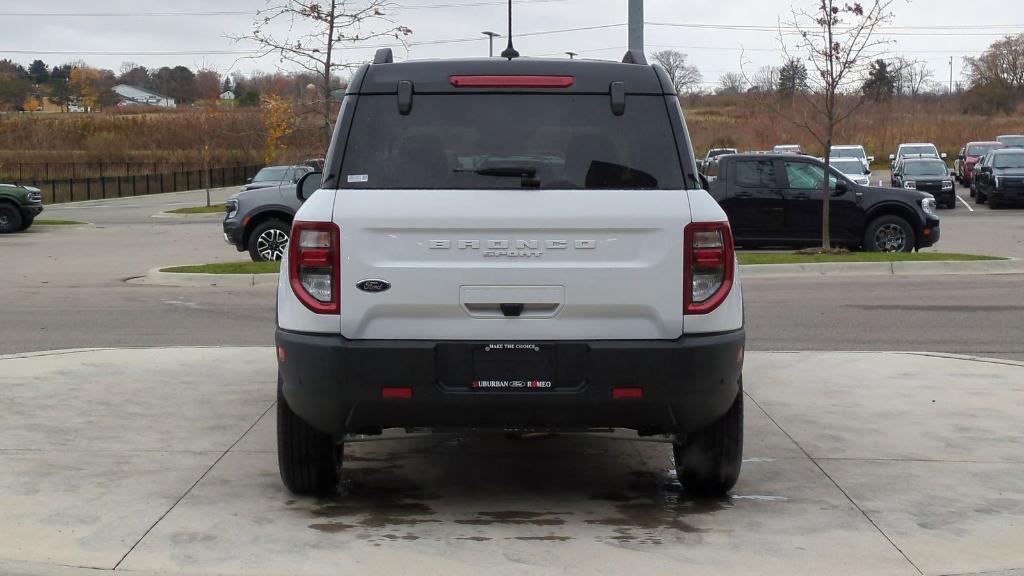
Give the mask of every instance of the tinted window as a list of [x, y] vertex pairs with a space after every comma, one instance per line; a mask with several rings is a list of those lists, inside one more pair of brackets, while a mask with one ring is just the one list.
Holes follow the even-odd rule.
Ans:
[[1015, 153], [1011, 154], [1000, 154], [994, 155], [993, 162], [993, 166], [996, 168], [1024, 168], [1024, 153]]
[[1000, 141], [1005, 145], [1011, 147], [1024, 147], [1024, 136], [1009, 136], [1000, 138]]
[[932, 145], [926, 145], [922, 146], [906, 146], [900, 149], [900, 156], [921, 155], [930, 155], [938, 157], [937, 149]]
[[287, 181], [293, 180], [294, 174], [294, 169], [290, 167], [269, 167], [260, 170], [253, 179], [254, 182]]
[[774, 162], [770, 160], [745, 160], [735, 162], [736, 182], [740, 187], [763, 188], [773, 188], [777, 187], [776, 180]]
[[[789, 188], [794, 189], [820, 190], [822, 187], [824, 172], [823, 167], [815, 164], [800, 162], [786, 162], [785, 165], [786, 172], [789, 183]], [[830, 175], [830, 186], [835, 188], [836, 182], [835, 176]]]
[[395, 95], [364, 95], [359, 97], [340, 176], [341, 188], [446, 189], [504, 189], [526, 187], [577, 189], [617, 188], [622, 189], [683, 189], [682, 170], [663, 97], [628, 95], [625, 115], [614, 116], [607, 95], [550, 95], [466, 94], [462, 95], [415, 95], [411, 115], [399, 115]]
[[935, 162], [908, 162], [906, 163], [904, 172], [906, 176], [948, 176], [948, 170], [945, 164], [939, 160]]
[[830, 153], [830, 157], [835, 158], [850, 158], [863, 159], [867, 157], [861, 149], [838, 149], [833, 148]]
[[1004, 146], [988, 145], [974, 145], [967, 148], [967, 156], [983, 156], [987, 154], [993, 150], [1002, 148]]
[[861, 175], [865, 172], [864, 165], [861, 161], [856, 158], [852, 160], [844, 159], [832, 159], [829, 164], [834, 167], [839, 171], [845, 174]]

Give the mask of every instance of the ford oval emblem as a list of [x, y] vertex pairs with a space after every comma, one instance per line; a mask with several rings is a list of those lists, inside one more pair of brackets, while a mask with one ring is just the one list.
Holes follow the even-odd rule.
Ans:
[[372, 293], [376, 293], [383, 292], [390, 289], [391, 285], [389, 282], [379, 279], [367, 279], [361, 281], [356, 284], [357, 288], [365, 292]]

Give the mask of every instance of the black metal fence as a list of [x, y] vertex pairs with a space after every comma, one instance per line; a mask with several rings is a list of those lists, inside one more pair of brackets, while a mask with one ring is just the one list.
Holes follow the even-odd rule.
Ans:
[[38, 164], [11, 164], [0, 167], [0, 181], [35, 186], [42, 191], [44, 204], [145, 195], [198, 189], [207, 187], [218, 188], [244, 184], [248, 179], [256, 174], [263, 165], [240, 165], [213, 167], [207, 170], [199, 168], [188, 169], [184, 164], [154, 163], [42, 163]]

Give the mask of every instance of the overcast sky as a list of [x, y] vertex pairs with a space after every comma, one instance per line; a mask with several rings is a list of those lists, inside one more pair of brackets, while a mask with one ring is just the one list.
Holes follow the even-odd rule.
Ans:
[[[281, 66], [275, 59], [251, 60], [240, 54], [216, 53], [253, 49], [249, 45], [233, 43], [225, 36], [249, 31], [256, 11], [267, 6], [265, 0], [177, 0], [173, 2], [144, 0], [105, 0], [99, 3], [71, 0], [0, 1], [0, 58], [9, 58], [26, 65], [37, 57], [50, 65], [81, 59], [92, 65], [117, 71], [126, 60], [150, 67], [185, 65], [191, 68], [210, 67], [221, 71], [273, 71]], [[818, 0], [721, 0], [717, 1], [647, 0], [646, 11], [647, 52], [673, 47], [685, 53], [700, 68], [707, 83], [712, 86], [723, 73], [739, 71], [742, 48], [749, 74], [762, 65], [780, 63], [777, 32], [669, 27], [657, 23], [771, 26], [789, 15], [791, 6], [812, 8]], [[893, 52], [927, 61], [939, 80], [949, 81], [949, 58], [954, 57], [954, 76], [960, 78], [962, 56], [978, 54], [1001, 35], [1024, 32], [1024, 16], [1020, 0], [975, 0], [968, 2], [949, 0], [894, 0], [892, 28]], [[396, 57], [413, 59], [486, 55], [487, 43], [481, 30], [505, 31], [505, 8], [494, 0], [396, 0], [404, 7], [393, 14], [396, 21], [413, 29], [408, 54], [398, 50]], [[524, 33], [626, 23], [628, 0], [524, 0], [515, 5], [516, 31]], [[588, 58], [618, 59], [625, 50], [628, 35], [625, 26], [524, 37], [515, 42], [522, 55], [555, 57], [570, 49]], [[346, 50], [343, 57], [351, 61], [366, 60], [373, 50]], [[154, 12], [213, 12], [244, 12], [215, 15], [139, 15]], [[416, 43], [450, 39], [471, 41], [420, 45]], [[193, 52], [189, 54], [139, 54], [148, 52]], [[981, 28], [994, 21], [1003, 23], [997, 28]], [[503, 40], [496, 42], [496, 53], [505, 45]]]

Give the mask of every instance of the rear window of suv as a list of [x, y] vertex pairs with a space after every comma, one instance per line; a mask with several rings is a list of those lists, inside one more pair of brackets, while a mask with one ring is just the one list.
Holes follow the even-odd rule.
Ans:
[[[613, 115], [608, 95], [472, 94], [446, 95], [415, 95], [411, 114], [399, 115], [395, 95], [363, 95], [359, 97], [340, 174], [340, 187], [382, 189], [503, 189], [529, 187], [564, 189], [684, 189], [682, 169], [663, 96], [629, 95], [624, 116]], [[526, 170], [528, 178], [517, 173]]]

